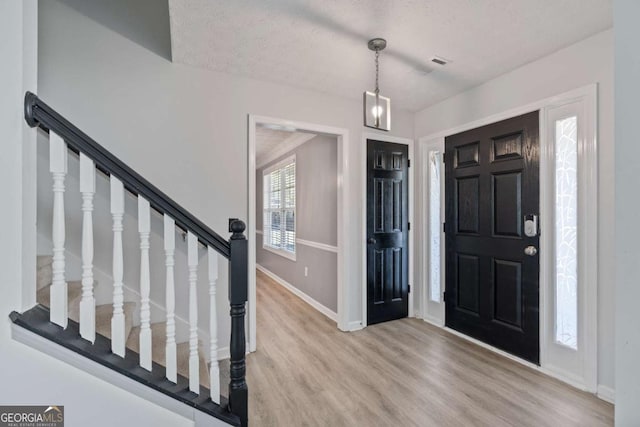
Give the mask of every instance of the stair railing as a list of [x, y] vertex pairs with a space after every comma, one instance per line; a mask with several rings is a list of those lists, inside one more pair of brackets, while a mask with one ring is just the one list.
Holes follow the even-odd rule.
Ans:
[[138, 198], [138, 228], [141, 254], [140, 283], [141, 299], [140, 366], [150, 372], [152, 366], [149, 294], [150, 290], [149, 253], [150, 209], [155, 210], [164, 217], [164, 246], [166, 261], [166, 378], [175, 384], [177, 378], [174, 267], [175, 235], [176, 227], [187, 234], [187, 246], [189, 297], [189, 391], [200, 394], [199, 379], [197, 289], [198, 242], [207, 248], [210, 304], [210, 398], [215, 404], [220, 404], [220, 385], [217, 352], [216, 284], [218, 276], [218, 253], [229, 261], [229, 295], [231, 322], [230, 353], [230, 378], [228, 400], [228, 410], [239, 417], [242, 426], [248, 425], [248, 390], [245, 378], [245, 323], [248, 277], [247, 241], [244, 233], [246, 225], [238, 219], [229, 219], [230, 240], [226, 240], [137, 173], [32, 93], [25, 94], [25, 118], [30, 127], [37, 127], [49, 133], [50, 169], [53, 179], [53, 253], [50, 307], [50, 321], [66, 329], [68, 320], [67, 285], [65, 274], [65, 217], [64, 196], [68, 149], [80, 156], [80, 190], [83, 202], [82, 247], [82, 290], [79, 325], [80, 336], [93, 343], [95, 339], [95, 301], [93, 293], [93, 223], [92, 219], [96, 169], [109, 177], [113, 234], [113, 310], [111, 338], [112, 353], [125, 357], [125, 324], [123, 280], [124, 261], [122, 240], [125, 190]]

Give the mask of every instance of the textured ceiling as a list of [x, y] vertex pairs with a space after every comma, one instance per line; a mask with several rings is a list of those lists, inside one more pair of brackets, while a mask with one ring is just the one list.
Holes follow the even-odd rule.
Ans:
[[262, 158], [276, 147], [295, 133], [295, 132], [286, 131], [269, 129], [261, 126], [256, 126], [256, 158]]
[[[374, 54], [365, 47], [371, 37], [385, 37], [389, 45], [381, 55], [380, 93], [392, 98], [392, 107], [416, 111], [578, 41], [612, 26], [612, 0], [236, 0], [169, 0], [173, 61], [208, 68], [218, 71], [286, 84], [361, 100], [362, 92], [374, 86]], [[443, 67], [429, 62], [436, 55], [449, 59], [451, 63]]]

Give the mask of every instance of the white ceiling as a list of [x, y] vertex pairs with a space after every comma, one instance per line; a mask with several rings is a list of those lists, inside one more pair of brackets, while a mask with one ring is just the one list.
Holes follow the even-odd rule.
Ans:
[[284, 154], [288, 149], [301, 144], [311, 139], [316, 136], [315, 134], [290, 130], [285, 130], [273, 129], [258, 125], [256, 128], [256, 161], [257, 167], [261, 167], [268, 162], [277, 158], [280, 154]]
[[286, 131], [269, 129], [261, 126], [256, 126], [256, 157], [259, 158], [263, 157], [288, 138], [295, 132]]
[[[380, 89], [382, 94], [392, 98], [392, 107], [416, 111], [569, 45], [612, 26], [612, 0], [237, 0], [169, 0], [173, 61], [208, 68], [218, 71], [296, 86], [361, 100], [363, 91], [374, 87], [374, 54], [365, 46], [371, 37], [385, 37], [389, 46], [381, 55]], [[435, 54], [453, 61], [444, 67], [429, 62]]]

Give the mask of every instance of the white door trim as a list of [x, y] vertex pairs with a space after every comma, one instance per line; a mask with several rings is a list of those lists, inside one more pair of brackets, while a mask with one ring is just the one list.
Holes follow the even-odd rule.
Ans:
[[248, 242], [249, 258], [248, 262], [249, 278], [249, 351], [256, 351], [256, 278], [255, 274], [256, 266], [256, 161], [256, 124], [266, 124], [304, 130], [319, 134], [336, 135], [338, 143], [338, 200], [337, 245], [338, 249], [337, 276], [337, 320], [338, 328], [345, 331], [349, 330], [347, 309], [349, 293], [344, 281], [350, 265], [356, 265], [357, 258], [344, 249], [345, 227], [348, 222], [348, 214], [350, 210], [359, 208], [351, 200], [348, 194], [348, 159], [349, 133], [347, 129], [285, 119], [249, 114], [248, 119]]
[[[541, 367], [558, 378], [584, 390], [595, 393], [597, 389], [597, 298], [598, 266], [597, 250], [598, 210], [597, 113], [597, 86], [586, 87], [583, 93], [557, 101], [541, 109], [541, 135], [545, 132], [541, 154], [541, 208], [542, 224], [547, 224], [541, 236], [541, 286], [541, 297], [545, 298], [540, 310], [545, 319], [541, 319], [541, 332], [547, 336], [541, 336]], [[578, 346], [580, 351], [576, 352], [556, 343], [554, 336], [554, 289], [555, 277], [554, 260], [555, 252], [555, 196], [554, 188], [555, 182], [555, 121], [559, 113], [568, 113], [578, 116], [578, 217], [577, 237], [578, 241]]]
[[[362, 273], [362, 327], [367, 327], [367, 246], [364, 242], [367, 234], [367, 180], [367, 139], [408, 145], [408, 159], [413, 163], [414, 153], [414, 140], [412, 139], [370, 132], [363, 132], [362, 139], [362, 153], [361, 157], [362, 175], [360, 187], [361, 191], [362, 221], [362, 230], [363, 248], [361, 256]], [[414, 177], [415, 163], [408, 169], [408, 186], [409, 208], [408, 218], [411, 225], [409, 232], [409, 258], [408, 263], [409, 275], [408, 279], [409, 283], [413, 287], [409, 295], [409, 308], [408, 317], [414, 317], [414, 296], [416, 288], [414, 281], [414, 252], [416, 247], [416, 243], [414, 239]]]
[[[540, 215], [543, 228], [540, 241], [541, 260], [540, 271], [540, 353], [541, 371], [581, 389], [592, 392], [597, 392], [597, 280], [598, 276], [597, 253], [597, 234], [598, 214], [597, 204], [598, 172], [597, 145], [597, 84], [591, 84], [561, 94], [537, 101], [439, 132], [419, 138], [418, 143], [421, 148], [426, 151], [426, 146], [434, 144], [448, 136], [524, 114], [536, 110], [540, 110], [540, 186], [541, 190], [540, 205]], [[580, 302], [581, 309], [589, 314], [584, 320], [580, 328], [584, 343], [584, 370], [581, 376], [577, 376], [552, 365], [549, 360], [549, 344], [552, 338], [553, 325], [548, 324], [553, 309], [548, 302], [553, 286], [548, 255], [553, 253], [554, 242], [549, 219], [553, 217], [554, 206], [548, 203], [549, 195], [554, 192], [550, 161], [554, 154], [554, 141], [548, 137], [547, 120], [547, 112], [553, 108], [582, 101], [584, 108], [584, 116], [585, 133], [578, 160], [580, 170], [579, 207], [579, 218], [584, 218], [579, 224], [579, 278], [584, 297]], [[422, 274], [421, 292], [423, 296], [427, 290], [425, 278], [426, 264], [421, 264]], [[428, 212], [423, 209], [419, 223], [426, 224], [428, 220]], [[440, 319], [428, 319], [430, 323], [444, 324], [444, 317]], [[421, 236], [424, 241], [428, 237], [425, 227], [421, 227]], [[423, 170], [421, 183], [424, 189], [425, 182]], [[424, 169], [425, 165], [421, 163], [420, 168]], [[442, 275], [444, 283], [444, 270]]]

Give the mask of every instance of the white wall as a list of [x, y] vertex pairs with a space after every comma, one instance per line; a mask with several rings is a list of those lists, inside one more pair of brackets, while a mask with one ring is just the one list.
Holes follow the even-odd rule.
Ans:
[[628, 427], [640, 425], [640, 314], [638, 310], [640, 299], [639, 279], [640, 275], [640, 230], [637, 225], [638, 213], [640, 209], [638, 179], [640, 151], [638, 122], [640, 91], [640, 52], [637, 47], [640, 36], [640, 28], [637, 23], [640, 12], [640, 3], [636, 0], [615, 0], [614, 5], [615, 58], [615, 126], [616, 142], [615, 165], [615, 250], [616, 268], [615, 272], [616, 294], [616, 400], [615, 417], [617, 426]]
[[[4, 183], [2, 193], [4, 202], [0, 214], [2, 229], [0, 251], [0, 313], [0, 365], [2, 369], [2, 386], [0, 390], [0, 403], [5, 404], [63, 404], [68, 426], [86, 425], [103, 426], [124, 425], [193, 426], [193, 422], [157, 406], [57, 360], [12, 340], [9, 313], [14, 310], [19, 311], [35, 299], [35, 294], [24, 299], [21, 291], [23, 282], [35, 283], [35, 265], [30, 257], [35, 257], [35, 209], [27, 211], [24, 206], [35, 203], [35, 178], [30, 161], [26, 161], [23, 152], [24, 145], [30, 145], [26, 154], [35, 156], [35, 131], [26, 129], [22, 110], [24, 90], [36, 90], [37, 24], [37, 9], [35, 1], [0, 0], [0, 56], [3, 64], [0, 68], [0, 136], [2, 152], [0, 159], [0, 180]], [[32, 265], [23, 271], [23, 266]]]
[[599, 218], [598, 237], [599, 241], [598, 328], [599, 384], [610, 389], [614, 388], [614, 283], [612, 279], [614, 272], [613, 210], [614, 192], [613, 85], [613, 32], [608, 30], [503, 75], [486, 83], [419, 112], [415, 116], [415, 136], [419, 138], [452, 128], [593, 83], [598, 83], [598, 93], [599, 193]]
[[[363, 131], [361, 105], [359, 101], [209, 71], [171, 63], [56, 1], [40, 1], [39, 96], [215, 230], [225, 233], [229, 217], [248, 218], [247, 183], [247, 117], [250, 113], [349, 129], [349, 179], [360, 183], [361, 135]], [[357, 262], [344, 282], [349, 285], [350, 300], [348, 320], [361, 320], [361, 267]], [[362, 253], [361, 213], [354, 209], [348, 222], [347, 252]], [[413, 114], [394, 109], [393, 134], [406, 137], [413, 137]], [[229, 318], [225, 313], [220, 319], [221, 344], [228, 338]], [[227, 272], [225, 267], [221, 272], [219, 283], [227, 284]], [[219, 297], [227, 298], [225, 285], [220, 287]]]

